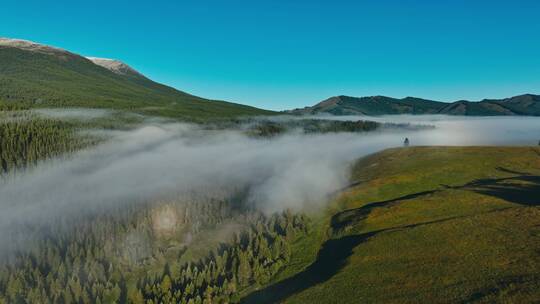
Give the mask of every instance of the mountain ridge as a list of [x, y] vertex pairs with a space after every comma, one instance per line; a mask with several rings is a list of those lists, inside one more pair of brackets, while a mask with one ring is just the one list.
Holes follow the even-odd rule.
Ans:
[[323, 113], [337, 115], [374, 115], [397, 114], [437, 114], [479, 116], [515, 115], [534, 116], [540, 116], [540, 95], [528, 94], [523, 94], [503, 99], [484, 99], [480, 101], [475, 101], [461, 100], [450, 103], [413, 97], [397, 98], [382, 96], [353, 97], [344, 95], [334, 96], [324, 100], [318, 103], [313, 106], [287, 111], [288, 113], [301, 115], [304, 114], [321, 114]]
[[273, 112], [235, 103], [207, 99], [190, 94], [151, 80], [121, 61], [98, 58], [88, 58], [66, 50], [37, 43], [28, 40], [0, 38], [0, 102], [28, 107], [73, 107], [119, 109], [132, 111], [143, 114], [168, 117], [186, 120], [202, 120], [249, 115], [257, 115], [272, 114]]
[[75, 54], [68, 51], [64, 49], [35, 42], [33, 41], [22, 39], [17, 39], [2, 37], [0, 37], [0, 46], [13, 47], [26, 50], [35, 52], [52, 53], [66, 53]]

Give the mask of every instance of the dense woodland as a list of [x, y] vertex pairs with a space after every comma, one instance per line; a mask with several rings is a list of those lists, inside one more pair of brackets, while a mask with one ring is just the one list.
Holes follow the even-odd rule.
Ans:
[[384, 126], [389, 126], [389, 124], [383, 124], [371, 121], [357, 120], [359, 121], [345, 121], [318, 119], [309, 119], [305, 118], [291, 119], [290, 117], [286, 119], [242, 118], [232, 119], [227, 119], [210, 123], [203, 125], [203, 128], [214, 130], [219, 130], [226, 129], [242, 131], [247, 135], [254, 138], [261, 137], [266, 138], [285, 134], [291, 132], [299, 132], [307, 134], [319, 133], [352, 132], [365, 132], [374, 131]]
[[[0, 272], [0, 303], [224, 303], [238, 301], [243, 289], [254, 284], [264, 284], [288, 262], [291, 254], [290, 244], [308, 231], [309, 221], [306, 216], [285, 212], [268, 216], [245, 208], [237, 208], [224, 201], [211, 200], [207, 202], [152, 204], [141, 210], [129, 210], [113, 215], [102, 215], [81, 221], [72, 229], [57, 227], [48, 228], [50, 233], [41, 232], [31, 247], [20, 251], [5, 264]], [[228, 236], [205, 248], [205, 254], [184, 258], [193, 242], [204, 232], [224, 229], [231, 222], [238, 223]]]
[[34, 164], [39, 160], [50, 158], [63, 154], [75, 151], [95, 143], [96, 140], [86, 136], [78, 136], [77, 131], [70, 123], [52, 119], [37, 118], [26, 112], [22, 112], [16, 115], [5, 118], [0, 118], [0, 173], [6, 173], [15, 169], [19, 169], [27, 167]]
[[[71, 153], [99, 142], [99, 138], [83, 136], [77, 132], [86, 128], [121, 129], [133, 127], [142, 122], [141, 117], [118, 114], [113, 117], [97, 119], [89, 122], [71, 121], [41, 117], [29, 111], [29, 107], [22, 103], [0, 102], [0, 112], [9, 114], [0, 115], [0, 174], [34, 165], [37, 161]], [[311, 119], [277, 121], [245, 119], [229, 119], [218, 123], [202, 125], [203, 128], [240, 130], [253, 137], [271, 137], [299, 130], [305, 133], [353, 132], [366, 132], [373, 131], [385, 125], [370, 121], [338, 121]]]
[[[291, 245], [309, 232], [311, 223], [307, 216], [289, 211], [272, 214], [262, 214], [244, 203], [240, 194], [230, 197], [196, 199], [186, 196], [167, 202], [149, 202], [142, 204], [129, 204], [130, 208], [98, 211], [49, 224], [14, 227], [14, 242], [10, 242], [10, 250], [0, 253], [0, 303], [236, 303], [256, 286], [264, 286], [288, 263], [291, 256]], [[0, 124], [0, 157], [2, 174], [27, 169], [39, 161], [70, 153], [98, 143], [101, 139], [81, 134], [80, 130], [130, 128], [141, 123], [141, 119], [130, 115], [109, 116], [87, 121], [80, 121], [50, 118], [37, 115], [22, 104], [15, 106], [11, 103], [0, 103], [2, 110]], [[366, 132], [378, 129], [381, 124], [367, 121], [348, 122], [307, 119], [276, 121], [253, 119], [229, 119], [213, 125], [205, 124], [202, 128], [239, 130], [252, 137], [269, 137], [299, 131], [306, 133], [347, 132]], [[25, 235], [24, 241], [18, 241], [16, 235]]]
[[228, 119], [217, 122], [216, 121], [203, 125], [204, 128], [215, 130], [228, 129], [241, 131], [250, 137], [259, 138], [266, 138], [283, 135], [289, 133], [299, 132], [305, 134], [318, 134], [343, 132], [354, 133], [371, 132], [379, 130], [417, 130], [434, 129], [433, 125], [424, 125], [405, 123], [384, 123], [367, 120], [358, 120], [354, 121], [346, 120], [318, 119], [303, 117], [287, 117], [283, 118], [277, 117], [273, 119], [263, 118], [248, 118]]
[[[81, 215], [67, 221], [63, 219], [54, 224], [37, 224], [14, 228], [15, 234], [25, 235], [24, 241], [10, 243], [8, 252], [0, 252], [0, 303], [219, 303], [238, 302], [249, 287], [266, 284], [290, 260], [292, 243], [307, 233], [311, 223], [306, 216], [288, 211], [265, 215], [244, 204], [241, 199], [220, 198], [197, 200], [185, 197], [166, 202], [150, 202], [130, 207]], [[83, 124], [35, 116], [22, 108], [17, 108], [8, 115], [3, 111], [0, 126], [0, 153], [3, 173], [26, 169], [41, 160], [72, 152], [97, 143], [97, 139], [81, 136], [79, 129]]]
[[281, 134], [290, 131], [299, 130], [304, 133], [320, 133], [343, 132], [364, 132], [373, 131], [379, 127], [379, 123], [371, 121], [341, 121], [331, 120], [309, 119], [300, 119], [296, 120], [274, 121], [263, 120], [253, 124], [248, 130], [248, 134], [258, 136], [269, 137]]

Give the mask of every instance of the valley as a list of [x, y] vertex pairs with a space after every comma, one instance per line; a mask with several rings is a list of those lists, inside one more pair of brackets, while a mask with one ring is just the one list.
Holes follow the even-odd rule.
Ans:
[[128, 303], [147, 304], [170, 303], [200, 304], [221, 303], [536, 303], [540, 297], [540, 147], [539, 95], [527, 94], [503, 99], [447, 103], [418, 98], [360, 97], [336, 96], [304, 109], [272, 111], [231, 102], [202, 98], [156, 82], [121, 61], [80, 55], [70, 51], [25, 40], [0, 38], [0, 283], [0, 304], [25, 303]]
[[[98, 112], [80, 109], [52, 110], [20, 110], [5, 112], [2, 124], [3, 144], [4, 183], [0, 187], [0, 195], [16, 205], [4, 205], [3, 232], [0, 238], [11, 245], [2, 249], [5, 263], [0, 272], [0, 300], [6, 303], [25, 303], [47, 298], [49, 302], [154, 303], [273, 303], [277, 302], [308, 303], [323, 299], [325, 303], [388, 302], [398, 301], [414, 302], [445, 298], [449, 301], [529, 301], [537, 297], [538, 241], [538, 176], [540, 172], [540, 150], [534, 147], [459, 147], [477, 137], [454, 139], [452, 121], [432, 120], [434, 128], [421, 124], [404, 124], [401, 117], [387, 117], [355, 130], [339, 120], [247, 120], [215, 125], [185, 126], [150, 117], [134, 116], [126, 112]], [[265, 154], [255, 172], [229, 156], [216, 162], [220, 150], [236, 150], [239, 145], [254, 152], [241, 156], [250, 160]], [[393, 148], [406, 136], [420, 144], [439, 143], [440, 138], [455, 146]], [[32, 210], [35, 203], [53, 210], [61, 208], [61, 213], [52, 212], [14, 216], [20, 207]], [[57, 180], [65, 180], [64, 186], [77, 192], [41, 195]], [[323, 180], [300, 177], [284, 168], [300, 166], [310, 176], [332, 173]], [[146, 182], [148, 178], [156, 181], [117, 197], [110, 185], [121, 189]], [[304, 153], [280, 155], [273, 152], [286, 145]], [[481, 124], [491, 129], [491, 121], [471, 122], [476, 134], [482, 134]], [[286, 161], [279, 174], [269, 173], [279, 166], [270, 159], [283, 160], [284, 155], [293, 162]], [[213, 171], [208, 171], [189, 163], [206, 163], [214, 158]], [[307, 169], [318, 161], [334, 165], [331, 173], [327, 167]], [[171, 187], [161, 187], [160, 174], [175, 182]], [[310, 150], [333, 141], [336, 149]], [[533, 143], [533, 138], [512, 137], [518, 143]], [[511, 125], [507, 123], [502, 132], [518, 132]], [[484, 137], [477, 143], [486, 144], [497, 139]], [[245, 175], [231, 179], [225, 171]], [[331, 176], [351, 171], [335, 181]], [[281, 195], [293, 186], [298, 192]], [[253, 133], [278, 128], [280, 132]], [[263, 178], [263, 188], [252, 180]], [[51, 139], [47, 144], [35, 140], [42, 138]], [[139, 141], [152, 133], [153, 140]], [[159, 164], [177, 163], [167, 168]], [[192, 178], [182, 177], [186, 170]], [[314, 192], [321, 183], [326, 187]], [[539, 126], [532, 122], [531, 131]], [[230, 137], [222, 142], [219, 137]]]

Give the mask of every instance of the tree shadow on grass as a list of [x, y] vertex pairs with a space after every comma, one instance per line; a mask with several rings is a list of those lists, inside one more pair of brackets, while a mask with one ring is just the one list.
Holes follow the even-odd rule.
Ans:
[[242, 300], [241, 303], [276, 303], [281, 301], [291, 295], [323, 282], [330, 278], [345, 266], [346, 260], [352, 253], [353, 248], [369, 237], [375, 234], [375, 232], [368, 235], [361, 235], [349, 236], [338, 239], [328, 241], [323, 245], [318, 254], [316, 261], [305, 269], [304, 271], [292, 277], [270, 286], [262, 290], [254, 292]]
[[416, 198], [422, 196], [432, 194], [441, 190], [431, 190], [429, 191], [424, 191], [407, 195], [400, 197], [394, 199], [370, 203], [358, 208], [346, 210], [338, 213], [332, 216], [331, 222], [331, 226], [334, 231], [338, 231], [346, 227], [356, 223], [366, 218], [371, 212], [375, 208], [387, 207], [398, 203], [403, 200], [407, 200]]
[[445, 188], [452, 189], [468, 190], [474, 192], [499, 198], [512, 203], [529, 206], [535, 206], [540, 205], [540, 176], [533, 175], [528, 173], [520, 172], [498, 167], [497, 170], [507, 173], [518, 174], [518, 175], [511, 177], [499, 178], [479, 179], [461, 186], [445, 186]]
[[540, 176], [529, 176], [531, 177], [514, 178], [513, 181], [519, 180], [529, 182], [527, 183], [495, 183], [487, 185], [483, 185], [472, 190], [478, 193], [495, 197], [514, 203], [530, 206], [536, 206], [540, 204]]
[[466, 190], [499, 198], [507, 201], [513, 203], [530, 206], [535, 206], [540, 204], [540, 176], [533, 175], [525, 172], [516, 171], [501, 167], [497, 167], [496, 170], [510, 174], [515, 174], [515, 176], [502, 178], [498, 178], [478, 179], [459, 186], [452, 186], [442, 185], [443, 189], [438, 189], [410, 194], [389, 200], [370, 203], [358, 208], [351, 209], [340, 212], [334, 215], [331, 220], [331, 226], [334, 231], [339, 231], [344, 228], [355, 224], [365, 219], [371, 212], [375, 208], [388, 207], [399, 203], [404, 200], [414, 199], [419, 197], [436, 193], [445, 189], [451, 189]]
[[319, 252], [315, 261], [303, 271], [289, 278], [261, 290], [255, 292], [242, 299], [241, 303], [249, 304], [254, 303], [278, 303], [288, 297], [318, 284], [326, 281], [339, 272], [346, 264], [348, 258], [352, 253], [353, 249], [370, 238], [380, 233], [404, 230], [421, 226], [453, 220], [462, 217], [452, 217], [443, 219], [378, 230], [362, 234], [342, 237], [338, 239], [332, 239], [325, 242]]
[[[241, 303], [277, 303], [294, 294], [326, 281], [336, 274], [345, 266], [347, 258], [351, 255], [354, 248], [363, 242], [381, 232], [394, 231], [456, 219], [462, 217], [452, 217], [445, 219], [408, 225], [406, 226], [385, 229], [357, 235], [347, 236], [337, 239], [331, 239], [324, 243], [319, 252], [316, 261], [298, 274], [261, 290], [255, 292], [242, 299]], [[535, 206], [540, 204], [540, 177], [527, 173], [515, 171], [500, 167], [496, 170], [517, 175], [512, 177], [485, 179], [479, 179], [460, 186], [450, 186], [442, 185], [443, 189], [430, 190], [407, 195], [389, 200], [371, 203], [358, 208], [343, 211], [334, 215], [331, 220], [331, 226], [334, 231], [338, 231], [348, 226], [365, 219], [374, 208], [391, 206], [405, 200], [412, 199], [431, 194], [447, 189], [467, 190], [503, 199], [510, 202], [528, 206]], [[504, 209], [497, 209], [489, 212], [496, 212]]]

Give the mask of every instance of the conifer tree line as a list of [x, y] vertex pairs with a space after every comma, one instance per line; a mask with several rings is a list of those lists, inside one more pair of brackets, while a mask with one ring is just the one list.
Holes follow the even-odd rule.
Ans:
[[[236, 195], [234, 200], [222, 198], [200, 199], [191, 197], [165, 202], [151, 202], [89, 214], [84, 213], [53, 223], [35, 223], [29, 226], [15, 227], [14, 241], [19, 234], [26, 238], [15, 246], [13, 251], [5, 252], [0, 247], [0, 304], [15, 303], [141, 303], [149, 304], [168, 303], [234, 303], [239, 301], [248, 288], [268, 283], [291, 259], [291, 245], [309, 231], [310, 221], [305, 215], [288, 211], [272, 214], [264, 214], [243, 203], [242, 195]], [[0, 175], [23, 170], [43, 160], [71, 153], [99, 142], [97, 138], [81, 136], [78, 130], [96, 125], [38, 117], [21, 104], [0, 103]], [[231, 232], [216, 239], [209, 237], [224, 231]], [[108, 128], [116, 125], [103, 120], [102, 125]]]
[[[324, 119], [307, 119], [307, 118], [275, 120], [260, 118], [239, 118], [235, 119], [229, 119], [206, 124], [202, 127], [210, 129], [224, 129], [241, 130], [248, 136], [257, 138], [262, 137], [264, 138], [282, 135], [288, 132], [299, 132], [307, 134], [324, 133], [351, 132], [349, 133], [371, 132], [385, 126], [389, 126], [391, 124], [384, 124], [372, 121], [363, 120], [353, 121], [344, 121]], [[397, 127], [397, 125], [392, 126]]]
[[[129, 208], [110, 213], [74, 219], [79, 224], [69, 229], [59, 226], [39, 229], [39, 235], [31, 243], [31, 248], [22, 249], [0, 266], [0, 303], [217, 303], [233, 303], [239, 301], [243, 290], [255, 284], [261, 285], [266, 283], [290, 260], [292, 243], [309, 231], [309, 220], [306, 216], [288, 211], [267, 215], [246, 207], [241, 209], [226, 200], [161, 203]], [[206, 230], [211, 235], [226, 228], [231, 221], [237, 224], [230, 235], [220, 240], [197, 255], [186, 257], [190, 247], [209, 240], [200, 237]]]
[[22, 169], [35, 164], [37, 161], [54, 157], [67, 153], [73, 152], [93, 144], [96, 141], [89, 137], [79, 136], [76, 129], [68, 122], [52, 119], [38, 118], [30, 113], [22, 112], [16, 116], [0, 117], [0, 173], [6, 173], [18, 169]]

